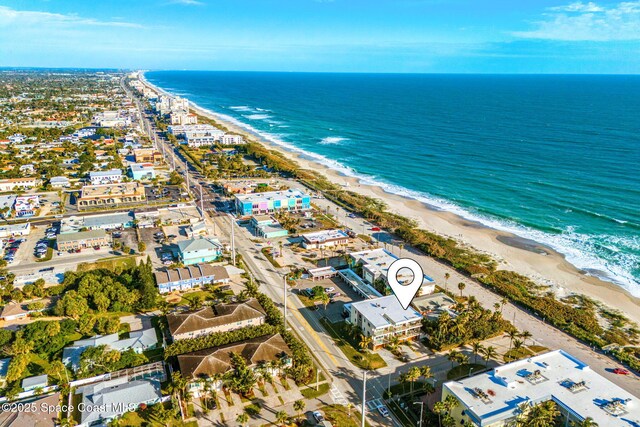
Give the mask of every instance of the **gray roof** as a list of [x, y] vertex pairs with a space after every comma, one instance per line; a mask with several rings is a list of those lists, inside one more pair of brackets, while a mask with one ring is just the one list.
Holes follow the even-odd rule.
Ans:
[[87, 239], [102, 238], [106, 236], [105, 230], [100, 229], [98, 230], [92, 230], [80, 232], [62, 234], [58, 235], [57, 240], [59, 242], [65, 242], [81, 240]]
[[199, 237], [179, 242], [177, 244], [179, 248], [180, 252], [184, 253], [211, 250], [222, 247], [218, 240], [205, 237]]
[[117, 333], [108, 335], [99, 335], [87, 339], [75, 341], [71, 346], [64, 348], [63, 353], [62, 360], [65, 365], [70, 365], [75, 370], [79, 369], [80, 359], [83, 352], [89, 347], [93, 347], [105, 345], [114, 350], [122, 352], [129, 349], [133, 349], [137, 351], [144, 351], [149, 348], [155, 346], [158, 342], [157, 335], [154, 328], [151, 328], [143, 330], [133, 331], [129, 333], [129, 338], [120, 340]]
[[[127, 378], [120, 378], [115, 380], [107, 381], [79, 388], [78, 392], [82, 393], [82, 401], [86, 407], [99, 406], [106, 409], [99, 411], [83, 411], [81, 414], [81, 423], [87, 425], [96, 421], [109, 419], [127, 412], [129, 407], [133, 410], [142, 403], [152, 404], [162, 398], [160, 382], [156, 380], [138, 380], [127, 382]], [[125, 408], [119, 412], [117, 408]]]
[[42, 375], [30, 377], [23, 379], [21, 384], [23, 389], [29, 388], [32, 387], [46, 387], [48, 383], [48, 377], [45, 373], [44, 375]]
[[125, 224], [133, 221], [134, 217], [132, 213], [118, 213], [101, 215], [87, 216], [84, 217], [84, 226], [90, 228], [96, 227], [100, 227], [106, 225], [116, 225]]
[[122, 171], [119, 169], [110, 169], [112, 170], [104, 171], [92, 171], [89, 173], [90, 177], [101, 177], [122, 174]]

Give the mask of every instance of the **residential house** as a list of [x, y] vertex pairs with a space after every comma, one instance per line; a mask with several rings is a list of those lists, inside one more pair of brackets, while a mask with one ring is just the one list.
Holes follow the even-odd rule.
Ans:
[[120, 183], [122, 180], [122, 171], [119, 169], [112, 169], [105, 171], [91, 171], [89, 174], [89, 178], [91, 185], [111, 184], [116, 183]]
[[81, 405], [78, 405], [80, 416], [78, 427], [99, 426], [107, 425], [109, 421], [121, 416], [127, 412], [136, 410], [142, 405], [149, 406], [163, 401], [160, 382], [155, 379], [137, 379], [130, 381], [127, 376], [77, 387], [74, 393], [81, 395]]
[[52, 188], [67, 188], [71, 186], [68, 178], [63, 176], [55, 176], [57, 177], [52, 177], [50, 180], [50, 184]]
[[174, 312], [167, 315], [167, 319], [171, 336], [175, 340], [191, 338], [207, 335], [218, 332], [226, 332], [251, 326], [255, 326], [263, 324], [266, 318], [266, 313], [255, 297], [243, 302], [227, 304], [217, 304], [214, 306], [207, 306], [194, 311], [178, 312]]
[[272, 375], [278, 375], [283, 369], [292, 365], [291, 350], [279, 333], [255, 338], [231, 344], [197, 351], [177, 356], [181, 374], [190, 379], [189, 390], [197, 398], [204, 388], [203, 379], [210, 382], [210, 386], [215, 390], [220, 390], [222, 384], [218, 378], [233, 369], [231, 356], [234, 352], [244, 358], [249, 368], [255, 370], [262, 367]]
[[29, 377], [22, 379], [21, 386], [24, 391], [32, 391], [38, 389], [42, 389], [48, 386], [48, 376], [45, 374], [42, 375]]
[[122, 352], [131, 349], [140, 354], [145, 351], [153, 349], [158, 346], [158, 338], [154, 327], [149, 329], [139, 330], [130, 332], [128, 338], [120, 339], [117, 333], [106, 335], [100, 335], [90, 338], [76, 341], [68, 347], [64, 348], [62, 358], [62, 362], [76, 371], [80, 368], [80, 361], [82, 353], [88, 348], [104, 345], [110, 349]]
[[31, 177], [33, 178], [22, 178], [4, 179], [0, 180], [0, 192], [4, 192], [24, 190], [37, 187], [41, 185], [42, 181], [39, 179]]
[[213, 266], [209, 264], [195, 264], [181, 268], [171, 269], [164, 271], [160, 271], [155, 273], [156, 282], [160, 293], [164, 293], [189, 290], [195, 287], [201, 287], [207, 284], [229, 283], [229, 276], [226, 269], [221, 266]]
[[397, 337], [402, 341], [414, 340], [418, 338], [421, 332], [422, 322], [422, 315], [410, 306], [405, 310], [394, 295], [393, 295], [351, 303], [348, 321], [352, 324], [357, 326], [362, 330], [362, 334], [373, 339], [371, 346], [375, 349], [380, 347], [389, 342], [392, 337]]
[[195, 238], [177, 242], [179, 261], [185, 265], [189, 265], [214, 261], [221, 256], [223, 247], [217, 239], [202, 236]]
[[24, 408], [29, 408], [29, 410], [13, 411], [15, 410], [0, 411], [0, 426], [5, 427], [55, 427], [59, 426], [58, 411], [50, 409], [60, 407], [61, 403], [61, 394], [59, 392], [43, 396], [36, 396], [31, 398], [23, 399], [18, 402]]

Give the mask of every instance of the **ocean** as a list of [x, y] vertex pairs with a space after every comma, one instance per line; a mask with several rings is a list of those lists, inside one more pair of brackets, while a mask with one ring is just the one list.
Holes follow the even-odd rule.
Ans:
[[367, 183], [381, 185], [386, 191], [411, 197], [463, 217], [542, 243], [565, 255], [567, 260], [580, 269], [620, 285], [640, 297], [640, 76], [538, 75], [462, 75], [285, 73], [183, 71], [154, 71], [144, 74], [150, 82], [174, 94], [184, 96], [204, 108], [226, 117], [274, 142]]

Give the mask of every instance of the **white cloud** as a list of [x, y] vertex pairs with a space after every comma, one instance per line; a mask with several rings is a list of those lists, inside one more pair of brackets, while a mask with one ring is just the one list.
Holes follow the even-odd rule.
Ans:
[[640, 0], [629, 2], [623, 2], [606, 7], [592, 2], [587, 3], [576, 2], [563, 6], [549, 8], [543, 20], [534, 23], [535, 28], [530, 31], [512, 32], [517, 37], [535, 39], [540, 39], [570, 41], [609, 41], [640, 40]]
[[39, 25], [56, 26], [63, 26], [67, 27], [74, 26], [91, 26], [114, 27], [137, 28], [143, 28], [143, 26], [138, 24], [121, 21], [103, 21], [92, 18], [86, 18], [73, 14], [64, 14], [36, 11], [15, 10], [5, 6], [0, 6], [0, 27], [5, 26], [35, 26]]
[[549, 10], [557, 11], [572, 12], [603, 12], [605, 9], [599, 6], [593, 2], [584, 3], [580, 1], [567, 5], [554, 7], [549, 8]]
[[199, 6], [206, 4], [201, 1], [197, 0], [171, 0], [170, 3], [175, 4], [187, 5], [192, 6], [192, 5]]

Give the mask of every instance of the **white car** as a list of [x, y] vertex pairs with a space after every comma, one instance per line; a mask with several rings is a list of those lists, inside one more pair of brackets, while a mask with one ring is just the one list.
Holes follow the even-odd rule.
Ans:
[[324, 289], [326, 293], [334, 292], [335, 290], [335, 288], [333, 287], [328, 287]]
[[389, 412], [387, 408], [385, 406], [381, 405], [377, 407], [377, 409], [381, 416], [386, 418], [389, 417]]
[[313, 411], [312, 414], [317, 423], [320, 423], [324, 421], [324, 418], [321, 412], [317, 411]]

